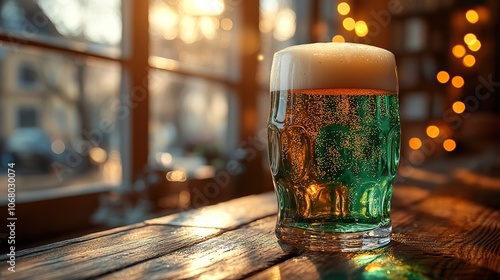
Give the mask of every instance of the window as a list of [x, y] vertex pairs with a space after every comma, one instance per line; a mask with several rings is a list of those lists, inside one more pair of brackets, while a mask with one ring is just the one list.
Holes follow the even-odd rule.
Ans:
[[19, 107], [17, 111], [17, 127], [20, 128], [33, 127], [37, 127], [39, 118], [38, 116], [38, 112], [36, 108], [26, 107]]
[[[267, 13], [267, 20], [277, 13], [281, 20], [272, 22], [268, 30], [259, 30], [259, 1], [203, 0], [98, 1], [22, 0], [0, 0], [0, 121], [1, 164], [16, 160], [22, 185], [17, 194], [27, 202], [65, 197], [56, 203], [60, 220], [43, 228], [83, 227], [91, 221], [119, 224], [132, 222], [154, 206], [155, 196], [165, 191], [187, 190], [205, 195], [200, 201], [205, 204], [231, 198], [221, 194], [216, 196], [205, 188], [215, 182], [221, 193], [229, 189], [222, 185], [219, 175], [230, 174], [231, 195], [243, 195], [271, 189], [268, 168], [259, 163], [265, 160], [265, 146], [255, 121], [264, 119], [267, 112], [259, 111], [259, 104], [267, 104], [268, 68], [273, 52], [290, 44], [304, 42], [308, 27], [304, 20], [309, 10], [304, 1], [262, 1], [261, 13]], [[65, 205], [68, 197], [81, 197], [92, 193], [92, 203], [80, 204], [78, 211], [87, 213], [85, 222], [68, 223], [68, 213], [75, 213], [74, 205]], [[174, 202], [167, 205], [176, 212], [185, 207], [202, 206], [188, 201], [196, 198], [197, 193], [180, 193], [177, 206]], [[45, 213], [48, 204], [41, 203], [39, 211], [30, 207], [31, 212]], [[93, 194], [93, 188], [107, 194], [100, 197]], [[295, 19], [300, 20], [300, 26], [295, 24]], [[148, 191], [155, 188], [154, 196]]]

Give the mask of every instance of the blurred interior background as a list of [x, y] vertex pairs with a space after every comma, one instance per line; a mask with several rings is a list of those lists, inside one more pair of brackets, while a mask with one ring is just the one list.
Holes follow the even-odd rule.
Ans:
[[[7, 186], [7, 163], [15, 163], [16, 191], [17, 239], [23, 247], [140, 221], [147, 218], [211, 204], [241, 196], [273, 190], [267, 159], [267, 120], [269, 104], [269, 74], [273, 53], [287, 46], [312, 42], [356, 42], [383, 47], [395, 53], [398, 66], [402, 128], [401, 179], [424, 175], [421, 170], [447, 171], [450, 166], [464, 167], [479, 174], [500, 174], [500, 107], [499, 2], [492, 0], [387, 0], [382, 1], [336, 0], [105, 0], [0, 0], [0, 185]], [[1, 217], [4, 221], [7, 214], [7, 187], [1, 187]], [[6, 233], [0, 232], [1, 246], [5, 246]]]

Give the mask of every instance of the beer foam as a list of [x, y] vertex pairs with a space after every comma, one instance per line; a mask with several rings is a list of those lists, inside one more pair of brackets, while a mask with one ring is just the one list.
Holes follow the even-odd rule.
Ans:
[[271, 72], [270, 87], [271, 91], [302, 89], [321, 89], [350, 88], [383, 90], [393, 92], [398, 92], [398, 83], [396, 71], [395, 57], [392, 53], [384, 49], [372, 46], [352, 43], [318, 43], [292, 46], [284, 49], [274, 54]]

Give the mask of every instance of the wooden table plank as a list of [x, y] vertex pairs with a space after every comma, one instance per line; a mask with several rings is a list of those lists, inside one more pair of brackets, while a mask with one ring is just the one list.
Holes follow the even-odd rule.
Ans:
[[277, 207], [276, 196], [272, 191], [264, 194], [244, 197], [232, 200], [214, 205], [188, 211], [182, 212], [168, 216], [154, 219], [146, 221], [147, 224], [153, 224], [172, 225], [185, 226], [208, 227], [224, 229], [231, 229], [267, 216], [273, 215], [277, 213]]
[[[278, 276], [287, 279], [300, 279], [306, 276], [311, 279], [327, 278], [336, 276], [355, 279], [386, 278], [399, 279], [403, 278], [418, 279], [436, 278], [441, 279], [500, 279], [500, 210], [478, 204], [473, 198], [467, 199], [450, 191], [440, 191], [443, 189], [448, 190], [452, 185], [445, 185], [431, 195], [427, 195], [418, 188], [396, 188], [395, 197], [414, 197], [396, 207], [392, 214], [394, 230], [391, 246], [369, 252], [336, 254], [305, 252], [300, 256], [292, 258], [256, 274], [250, 279], [267, 279]], [[456, 193], [463, 187], [454, 182], [453, 189]]]
[[101, 237], [72, 244], [68, 244], [62, 247], [36, 252], [16, 259], [16, 272], [12, 273], [6, 269], [4, 261], [1, 272], [3, 277], [9, 276], [9, 279], [77, 279], [92, 277], [110, 272], [118, 269], [161, 256], [204, 240], [221, 232], [221, 229], [190, 227], [166, 226], [148, 225], [150, 226], [141, 227], [119, 232]]
[[[104, 231], [89, 234], [79, 237], [69, 239], [47, 244], [32, 248], [29, 248], [16, 252], [16, 257], [19, 257], [35, 253], [49, 250], [73, 244], [82, 242], [117, 233], [146, 226], [146, 223], [139, 223], [131, 225], [124, 226], [111, 229]], [[0, 261], [7, 260], [8, 258], [5, 253], [0, 256]]]
[[105, 279], [183, 279], [187, 278], [194, 279], [237, 279], [266, 268], [285, 259], [295, 256], [296, 250], [288, 246], [279, 244], [274, 232], [276, 217], [272, 216], [255, 222], [245, 227], [230, 231], [195, 245], [178, 250], [172, 253], [122, 270], [103, 277]]

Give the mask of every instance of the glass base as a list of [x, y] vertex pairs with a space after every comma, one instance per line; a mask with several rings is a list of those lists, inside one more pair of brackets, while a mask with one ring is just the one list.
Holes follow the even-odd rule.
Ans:
[[390, 243], [391, 239], [392, 224], [365, 231], [346, 233], [336, 233], [320, 231], [315, 231], [281, 225], [277, 225], [276, 232], [278, 239], [284, 243], [300, 249], [304, 249], [314, 251], [341, 252], [349, 252], [374, 249], [384, 246]]

